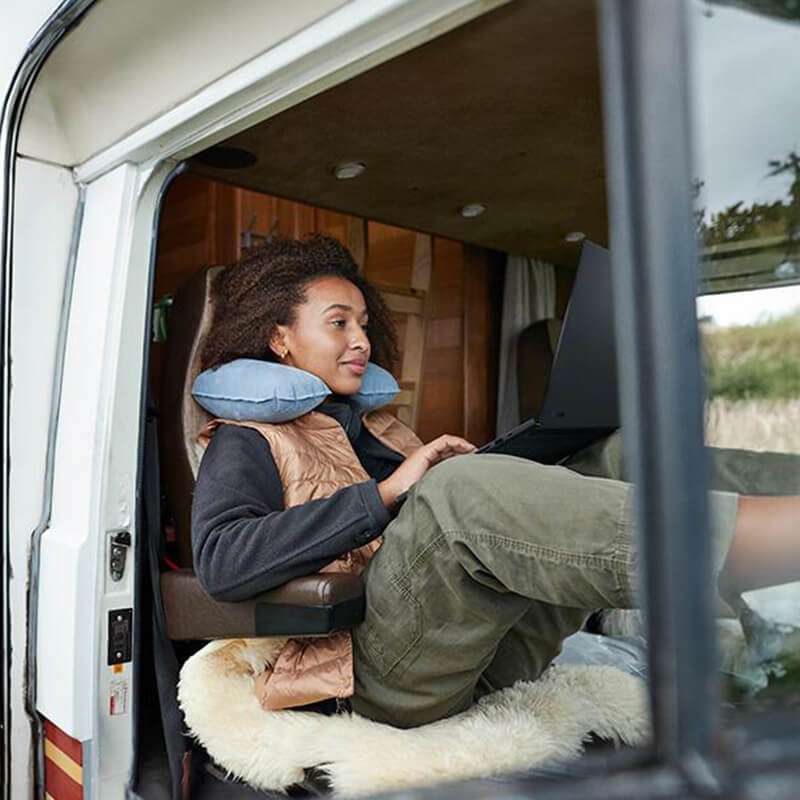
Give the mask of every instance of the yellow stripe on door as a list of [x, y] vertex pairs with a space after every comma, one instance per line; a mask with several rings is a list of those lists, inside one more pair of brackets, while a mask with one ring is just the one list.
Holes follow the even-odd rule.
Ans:
[[82, 785], [82, 767], [74, 761], [63, 751], [48, 739], [45, 739], [45, 757], [49, 759], [73, 780], [80, 785]]

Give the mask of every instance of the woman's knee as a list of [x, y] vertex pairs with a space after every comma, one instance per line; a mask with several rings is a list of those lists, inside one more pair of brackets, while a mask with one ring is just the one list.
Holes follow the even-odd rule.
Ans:
[[427, 472], [420, 481], [416, 488], [416, 494], [424, 496], [430, 496], [439, 499], [450, 497], [455, 493], [461, 493], [465, 491], [481, 491], [483, 487], [479, 475], [479, 462], [480, 456], [470, 455], [459, 455], [448, 459], [436, 465]]
[[472, 454], [453, 457], [435, 466], [422, 479], [416, 487], [417, 500], [433, 508], [462, 509], [490, 506], [503, 498], [518, 498], [521, 493], [536, 493], [538, 488], [545, 488], [566, 469], [542, 464], [511, 456], [499, 455], [476, 455]]

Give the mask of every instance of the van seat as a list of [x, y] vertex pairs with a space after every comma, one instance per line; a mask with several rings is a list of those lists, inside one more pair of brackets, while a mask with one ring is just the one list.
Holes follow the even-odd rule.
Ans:
[[191, 542], [191, 507], [196, 475], [203, 454], [197, 436], [211, 417], [191, 398], [191, 387], [200, 370], [200, 353], [213, 318], [212, 288], [213, 280], [223, 267], [210, 267], [202, 270], [186, 282], [177, 292], [168, 316], [168, 332], [161, 392], [159, 432], [161, 473], [175, 527], [177, 561], [180, 566], [188, 567], [192, 565]]

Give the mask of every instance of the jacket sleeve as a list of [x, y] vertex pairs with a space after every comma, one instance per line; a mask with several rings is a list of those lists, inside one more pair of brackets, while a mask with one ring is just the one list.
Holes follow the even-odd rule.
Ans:
[[280, 585], [292, 578], [313, 573], [337, 557], [377, 537], [392, 518], [381, 500], [374, 479], [347, 487], [328, 497], [285, 509], [281, 481], [267, 441], [255, 430], [238, 426], [224, 425], [217, 430], [206, 451], [199, 469], [192, 511], [192, 545], [195, 571], [202, 585], [216, 599], [226, 601], [243, 600]]

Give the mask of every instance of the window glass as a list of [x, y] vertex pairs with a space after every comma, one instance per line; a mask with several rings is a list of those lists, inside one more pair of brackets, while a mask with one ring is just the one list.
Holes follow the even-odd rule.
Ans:
[[[696, 139], [695, 217], [701, 244], [700, 293], [698, 311], [707, 375], [706, 437], [709, 445], [761, 452], [760, 456], [730, 455], [733, 470], [740, 469], [744, 494], [800, 494], [800, 92], [800, 2], [741, 0], [717, 2], [694, 0], [691, 5], [692, 20]], [[777, 571], [776, 586], [744, 593], [738, 619], [717, 620], [725, 709], [731, 715], [747, 709], [784, 708], [800, 704], [800, 582], [787, 582], [792, 568]], [[792, 533], [781, 542], [769, 532], [780, 512], [763, 507], [765, 515], [759, 546], [785, 565], [800, 564], [800, 515]]]

